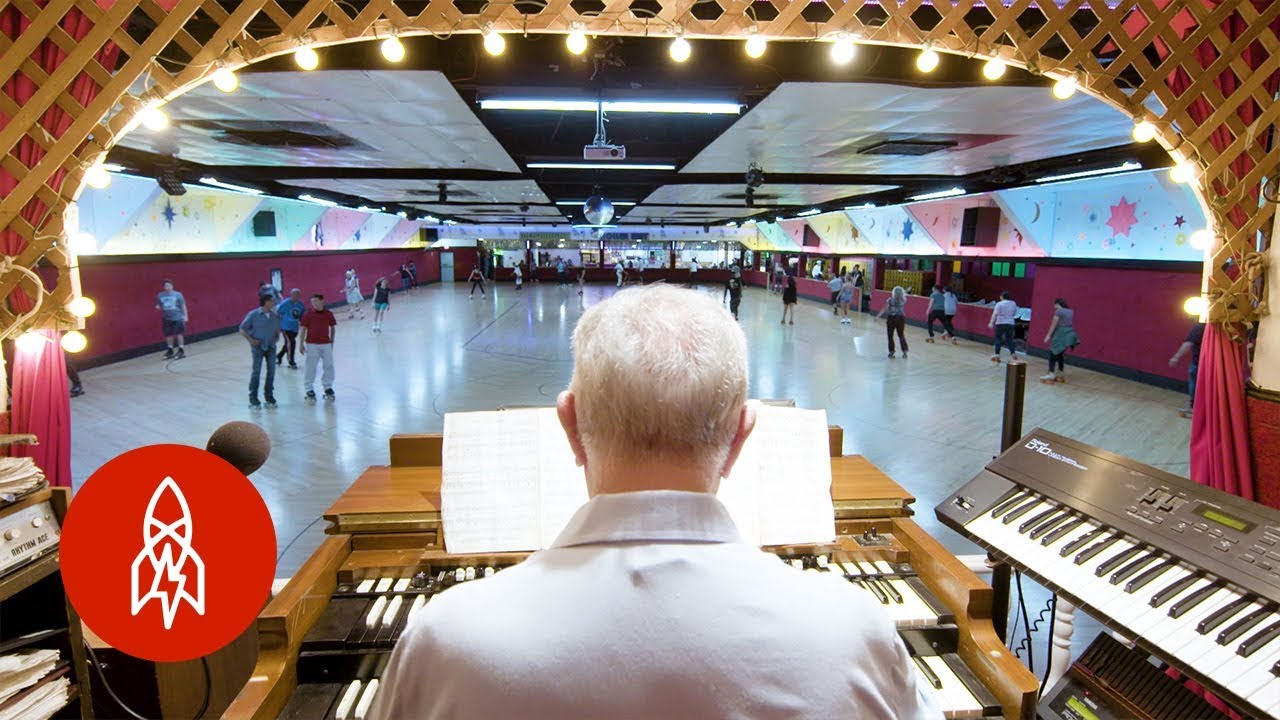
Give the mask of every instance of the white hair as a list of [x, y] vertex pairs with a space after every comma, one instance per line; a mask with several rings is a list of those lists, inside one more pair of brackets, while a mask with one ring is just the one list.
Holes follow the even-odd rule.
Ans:
[[624, 290], [584, 313], [571, 339], [575, 363], [570, 389], [574, 396], [580, 435], [588, 457], [605, 465], [659, 459], [694, 462], [707, 473], [717, 473], [727, 457], [747, 395], [747, 360], [745, 336], [732, 316], [708, 294], [662, 285]]
[[905, 302], [905, 289], [901, 286], [895, 286], [892, 291], [892, 295], [895, 302], [900, 303]]

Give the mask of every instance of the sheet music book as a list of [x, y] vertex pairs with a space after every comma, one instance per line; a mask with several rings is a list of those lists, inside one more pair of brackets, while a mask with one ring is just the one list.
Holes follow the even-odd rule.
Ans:
[[[446, 414], [442, 482], [442, 520], [446, 549], [453, 553], [516, 552], [548, 548], [574, 514], [588, 500], [583, 469], [577, 466], [553, 407], [502, 411]], [[829, 542], [835, 539], [826, 411], [757, 405], [757, 424], [730, 476], [722, 480], [719, 495], [746, 542], [759, 545]]]
[[54, 670], [60, 658], [60, 651], [52, 649], [26, 649], [13, 653], [0, 656], [0, 703], [3, 703], [23, 689], [31, 686]]

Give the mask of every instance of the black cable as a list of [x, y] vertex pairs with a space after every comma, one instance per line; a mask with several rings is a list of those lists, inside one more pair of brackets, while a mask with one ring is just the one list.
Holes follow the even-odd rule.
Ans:
[[[116, 694], [107, 681], [95, 653], [92, 648], [86, 643], [85, 647], [90, 661], [94, 668], [103, 686], [117, 705], [137, 720], [148, 720], [146, 717], [136, 712], [122, 701]], [[211, 671], [207, 657], [200, 657], [205, 683], [204, 697], [199, 710], [194, 716], [194, 720], [201, 720], [207, 711], [211, 701], [212, 686]]]
[[1049, 599], [1052, 607], [1050, 614], [1050, 633], [1046, 643], [1046, 657], [1044, 673], [1040, 687], [1039, 696], [1044, 694], [1052, 665], [1053, 633], [1052, 635], [1053, 628], [1056, 623], [1056, 593]]
[[148, 718], [136, 712], [122, 701], [116, 694], [106, 679], [101, 666], [92, 648], [86, 642], [85, 647], [87, 651], [89, 662], [94, 668], [104, 689], [105, 689], [117, 705], [136, 720], [149, 720]]
[[276, 560], [279, 561], [284, 555], [301, 537], [304, 534], [323, 518], [317, 517], [292, 538], [279, 553]]
[[[1024, 628], [1028, 643], [1030, 643], [1031, 634], [1029, 617], [1027, 613], [1025, 602], [1025, 597], [1022, 586], [1020, 572], [1016, 572], [1015, 574], [1019, 597], [1019, 603], [1022, 612]], [[1027, 660], [1029, 669], [1034, 675], [1034, 659], [1033, 654], [1029, 650]]]

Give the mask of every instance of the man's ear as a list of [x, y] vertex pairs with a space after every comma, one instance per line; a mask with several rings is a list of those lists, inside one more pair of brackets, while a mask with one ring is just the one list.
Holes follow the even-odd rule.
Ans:
[[720, 478], [728, 477], [741, 452], [742, 448], [755, 426], [757, 415], [755, 405], [751, 402], [747, 402], [740, 411], [738, 427], [731, 444], [729, 453], [720, 473]]
[[585, 468], [587, 459], [579, 430], [575, 398], [572, 392], [567, 390], [562, 392], [557, 396], [556, 409], [559, 420], [564, 430], [578, 466]]

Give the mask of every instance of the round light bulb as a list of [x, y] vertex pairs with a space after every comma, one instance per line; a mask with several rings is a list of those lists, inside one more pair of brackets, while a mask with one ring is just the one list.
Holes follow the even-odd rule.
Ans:
[[998, 58], [992, 58], [984, 64], [983, 71], [983, 75], [989, 80], [997, 80], [1005, 74], [1007, 67], [1004, 61]]
[[85, 232], [81, 232], [70, 239], [69, 245], [72, 252], [77, 255], [92, 253], [96, 250], [96, 239], [91, 233]]
[[832, 61], [839, 65], [845, 65], [852, 61], [855, 54], [855, 45], [852, 38], [847, 35], [842, 35], [834, 41], [830, 50], [830, 56]]
[[1210, 247], [1214, 239], [1213, 233], [1207, 229], [1201, 229], [1192, 233], [1189, 239], [1189, 243], [1192, 248], [1202, 251]]
[[930, 48], [924, 48], [918, 55], [916, 59], [916, 65], [918, 70], [925, 73], [931, 72], [937, 68], [940, 62], [940, 57], [938, 53]]
[[1193, 296], [1186, 299], [1183, 304], [1183, 309], [1187, 314], [1198, 317], [1202, 315], [1205, 308], [1205, 302], [1203, 297], [1199, 296]]
[[1076, 93], [1078, 86], [1074, 77], [1061, 78], [1054, 84], [1052, 92], [1055, 98], [1062, 100], [1068, 99]]
[[84, 178], [86, 183], [91, 187], [97, 189], [104, 189], [110, 185], [111, 181], [110, 173], [100, 165], [95, 164], [91, 166], [86, 170]]
[[169, 118], [159, 105], [150, 105], [142, 110], [141, 115], [142, 124], [151, 131], [162, 131], [169, 126]]
[[688, 60], [691, 55], [691, 44], [680, 35], [672, 41], [669, 47], [669, 52], [671, 59], [678, 63], [682, 63]]
[[750, 58], [757, 59], [763, 56], [767, 48], [767, 39], [758, 34], [753, 34], [747, 38], [745, 45], [745, 52]]
[[566, 38], [566, 45], [568, 50], [575, 55], [580, 55], [584, 53], [588, 46], [588, 40], [584, 31], [580, 29], [573, 29]]
[[1154, 125], [1148, 121], [1142, 120], [1135, 124], [1132, 131], [1132, 136], [1134, 140], [1140, 143], [1148, 142], [1155, 138], [1156, 134], [1156, 129]]
[[1195, 168], [1190, 162], [1180, 162], [1170, 168], [1169, 175], [1172, 180], [1177, 183], [1186, 183], [1192, 180], [1195, 175]]
[[296, 50], [294, 54], [295, 63], [303, 70], [310, 71], [315, 70], [319, 64], [319, 57], [316, 51], [310, 47], [303, 47]]
[[239, 82], [236, 73], [226, 67], [222, 67], [215, 71], [212, 77], [215, 87], [226, 94], [235, 91], [238, 87]]
[[25, 353], [36, 353], [42, 350], [46, 341], [45, 336], [33, 330], [28, 330], [18, 337], [15, 341], [15, 345], [18, 350]]
[[72, 300], [67, 306], [67, 310], [77, 317], [85, 318], [93, 315], [96, 310], [96, 303], [88, 297], [81, 296]]
[[390, 36], [381, 43], [380, 48], [381, 53], [386, 60], [394, 63], [402, 61], [405, 58], [406, 52], [405, 48], [401, 41], [395, 36]]
[[64, 334], [61, 339], [61, 345], [64, 350], [70, 353], [77, 353], [83, 351], [87, 346], [87, 340], [84, 334], [76, 330], [72, 330]]
[[505, 40], [501, 34], [495, 31], [490, 31], [484, 34], [483, 44], [486, 51], [493, 56], [498, 56], [504, 53], [506, 44]]

